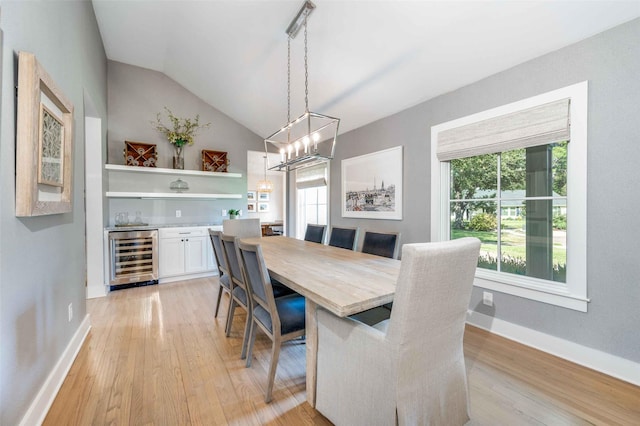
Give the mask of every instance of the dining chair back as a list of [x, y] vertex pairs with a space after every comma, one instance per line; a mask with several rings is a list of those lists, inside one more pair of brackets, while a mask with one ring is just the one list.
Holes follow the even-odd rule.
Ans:
[[258, 328], [262, 330], [272, 341], [272, 351], [265, 398], [265, 402], [271, 402], [273, 385], [282, 343], [305, 335], [305, 301], [304, 297], [296, 293], [276, 298], [274, 297], [273, 290], [267, 267], [259, 244], [248, 244], [238, 240], [237, 244], [240, 262], [243, 270], [252, 302], [253, 313], [248, 346], [247, 367], [251, 365], [252, 355]]
[[259, 218], [252, 218], [250, 219], [227, 219], [223, 220], [223, 230], [224, 234], [242, 238], [259, 237], [262, 235], [262, 230]]
[[223, 292], [228, 292], [230, 295], [231, 289], [231, 282], [227, 266], [226, 259], [224, 255], [222, 245], [220, 239], [222, 232], [209, 229], [209, 234], [215, 259], [219, 273], [218, 281], [219, 285], [217, 297], [214, 314], [214, 318], [217, 318]]
[[396, 259], [397, 257], [400, 238], [400, 233], [394, 232], [383, 233], [379, 232], [366, 231], [364, 237], [362, 249], [362, 252], [385, 257]]
[[332, 226], [328, 245], [332, 246], [351, 250], [355, 251], [356, 247], [359, 228], [339, 227], [333, 227]]
[[326, 229], [326, 225], [321, 225], [307, 224], [304, 240], [307, 241], [318, 243], [322, 244], [324, 240], [324, 237]]
[[317, 311], [318, 341], [316, 409], [336, 425], [402, 424], [440, 424], [463, 425], [469, 420], [469, 404], [463, 344], [465, 324], [481, 242], [476, 238], [463, 238], [445, 242], [406, 244], [402, 250], [402, 261], [390, 318], [371, 327], [352, 318], [340, 318], [323, 309]]
[[243, 336], [243, 342], [241, 354], [241, 359], [245, 359], [250, 327], [252, 318], [251, 301], [246, 287], [244, 278], [239, 261], [236, 246], [237, 238], [231, 235], [221, 234], [220, 239], [229, 267], [231, 286], [229, 305], [227, 312], [227, 320], [225, 329], [225, 333], [228, 338], [232, 328], [233, 319], [236, 307], [240, 306], [246, 310], [247, 314]]

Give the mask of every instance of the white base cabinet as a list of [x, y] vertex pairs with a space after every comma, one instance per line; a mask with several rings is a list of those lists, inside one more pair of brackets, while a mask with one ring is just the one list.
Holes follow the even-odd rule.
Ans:
[[213, 275], [217, 273], [207, 227], [183, 227], [179, 228], [159, 228], [159, 276], [160, 282], [167, 282]]

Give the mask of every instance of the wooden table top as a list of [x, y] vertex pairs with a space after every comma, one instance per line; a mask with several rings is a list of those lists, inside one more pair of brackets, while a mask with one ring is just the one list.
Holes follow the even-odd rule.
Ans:
[[401, 262], [396, 260], [282, 236], [261, 238], [246, 238], [244, 242], [261, 244], [266, 263], [272, 277], [286, 285], [321, 306], [339, 316], [344, 317], [391, 302], [394, 295]]

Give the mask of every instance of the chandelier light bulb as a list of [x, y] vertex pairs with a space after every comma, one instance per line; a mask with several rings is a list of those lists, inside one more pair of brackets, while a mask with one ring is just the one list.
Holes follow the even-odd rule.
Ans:
[[313, 141], [316, 143], [320, 140], [320, 134], [318, 132], [314, 132], [312, 136]]
[[299, 141], [295, 141], [294, 145], [295, 147], [295, 152], [296, 158], [299, 154], [300, 143]]
[[281, 163], [284, 163], [285, 161], [285, 150], [286, 149], [282, 148], [280, 150], [280, 159]]
[[289, 159], [291, 159], [292, 147], [293, 146], [289, 145], [287, 146], [288, 158]]
[[304, 153], [307, 154], [308, 152], [309, 139], [306, 136], [303, 140], [304, 148]]

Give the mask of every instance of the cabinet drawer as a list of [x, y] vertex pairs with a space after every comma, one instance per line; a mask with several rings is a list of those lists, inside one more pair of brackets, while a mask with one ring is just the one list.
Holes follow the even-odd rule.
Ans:
[[181, 238], [190, 237], [207, 236], [208, 234], [207, 228], [203, 227], [196, 228], [159, 228], [159, 238]]

